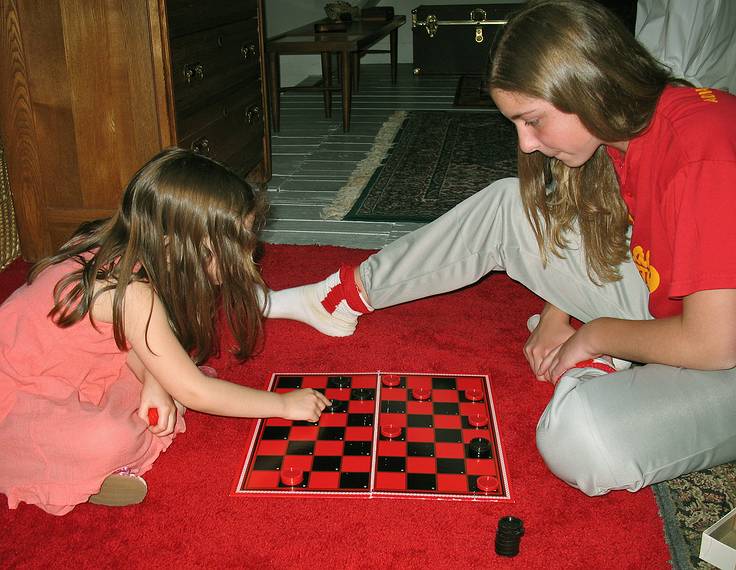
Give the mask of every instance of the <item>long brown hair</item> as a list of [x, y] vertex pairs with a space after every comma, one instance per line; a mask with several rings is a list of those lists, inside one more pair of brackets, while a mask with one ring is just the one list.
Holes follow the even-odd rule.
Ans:
[[[519, 93], [547, 101], [562, 112], [575, 114], [590, 133], [600, 140], [614, 142], [630, 140], [643, 132], [649, 124], [662, 91], [669, 84], [686, 82], [675, 79], [668, 69], [655, 60], [629, 32], [617, 17], [596, 2], [575, 0], [531, 0], [512, 16], [496, 38], [491, 53], [489, 88]], [[518, 172], [523, 203], [545, 263], [550, 252], [559, 256], [567, 244], [566, 234], [578, 223], [589, 274], [594, 281], [613, 281], [620, 278], [618, 267], [628, 256], [627, 230], [628, 214], [610, 158], [603, 146], [581, 167], [570, 167], [537, 151], [529, 154], [518, 151]]]
[[[75, 259], [81, 267], [66, 275], [57, 283], [54, 293], [55, 304], [49, 314], [59, 326], [68, 327], [88, 315], [96, 297], [105, 291], [113, 290], [113, 326], [116, 343], [121, 350], [126, 350], [124, 323], [124, 298], [127, 286], [133, 282], [147, 283], [163, 303], [173, 332], [195, 362], [200, 363], [217, 350], [216, 321], [221, 306], [237, 344], [236, 355], [243, 360], [252, 353], [260, 336], [263, 303], [256, 288], [264, 285], [253, 258], [257, 243], [257, 231], [265, 218], [266, 202], [241, 177], [219, 162], [183, 149], [167, 149], [155, 156], [135, 174], [125, 190], [119, 208], [111, 218], [83, 224], [71, 239], [55, 254], [38, 262], [29, 273], [29, 284], [43, 269], [69, 259]], [[209, 268], [213, 258], [216, 262], [217, 284], [212, 278]]]

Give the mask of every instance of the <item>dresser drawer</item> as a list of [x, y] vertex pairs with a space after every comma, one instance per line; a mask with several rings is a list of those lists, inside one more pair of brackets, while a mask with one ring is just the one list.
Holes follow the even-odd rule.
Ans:
[[231, 23], [235, 21], [253, 18], [257, 16], [257, 0], [219, 0], [215, 1], [205, 0], [168, 0], [166, 4], [169, 34], [172, 38]]
[[235, 169], [244, 174], [259, 162], [263, 156], [263, 146], [262, 139], [264, 131], [263, 119], [264, 115], [260, 93], [258, 90], [249, 99], [243, 99], [231, 108], [226, 116], [221, 116], [213, 122], [185, 137], [179, 139], [178, 146], [191, 149], [221, 161], [225, 162]]
[[258, 19], [251, 19], [214, 29], [171, 40], [172, 65], [174, 104], [177, 116], [189, 114], [192, 109], [206, 105], [217, 99], [222, 92], [244, 82], [253, 82], [259, 74], [258, 35]]
[[176, 112], [176, 126], [177, 138], [181, 140], [199, 131], [222, 118], [229, 119], [235, 124], [241, 125], [239, 114], [242, 110], [243, 103], [255, 97], [260, 97], [261, 82], [259, 77], [255, 73], [252, 77], [248, 77], [245, 82], [233, 86], [218, 94], [218, 98], [207, 104], [188, 108]]

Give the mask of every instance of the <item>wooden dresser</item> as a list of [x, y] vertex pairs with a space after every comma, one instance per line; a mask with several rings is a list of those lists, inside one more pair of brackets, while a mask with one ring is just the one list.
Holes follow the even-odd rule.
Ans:
[[0, 135], [3, 141], [24, 259], [35, 260], [55, 250], [82, 221], [109, 216], [118, 203], [122, 191], [133, 173], [160, 149], [170, 146], [190, 148], [228, 163], [256, 185], [265, 185], [271, 175], [269, 134], [265, 83], [263, 0], [127, 0], [118, 3], [107, 0], [0, 0], [0, 21], [4, 22], [0, 48]]

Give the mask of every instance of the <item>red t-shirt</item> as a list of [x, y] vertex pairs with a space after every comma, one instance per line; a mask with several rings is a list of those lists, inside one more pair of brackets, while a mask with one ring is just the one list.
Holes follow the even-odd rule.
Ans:
[[681, 314], [683, 297], [701, 290], [736, 288], [736, 96], [718, 90], [684, 87], [667, 87], [662, 94], [651, 122], [643, 134], [631, 140], [626, 153], [608, 147], [619, 181], [623, 198], [627, 205], [633, 222], [631, 244], [632, 257], [650, 291], [649, 308], [652, 315], [658, 318]]

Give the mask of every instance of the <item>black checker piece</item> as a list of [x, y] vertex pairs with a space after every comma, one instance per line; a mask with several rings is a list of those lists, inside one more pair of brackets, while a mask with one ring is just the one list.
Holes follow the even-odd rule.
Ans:
[[459, 415], [459, 404], [455, 403], [447, 402], [433, 402], [433, 413], [439, 415]]
[[408, 427], [422, 427], [429, 428], [433, 427], [433, 415], [409, 414], [407, 417], [407, 423]]
[[276, 387], [279, 388], [285, 388], [296, 389], [301, 388], [303, 378], [299, 376], [279, 376]]
[[327, 381], [327, 388], [350, 388], [352, 379], [350, 376], [328, 376]]
[[263, 470], [267, 471], [278, 470], [280, 469], [283, 461], [283, 456], [276, 456], [265, 455], [257, 457], [253, 465], [253, 470]]
[[349, 456], [370, 456], [372, 449], [372, 441], [346, 441], [344, 444], [344, 455]]
[[264, 428], [263, 433], [262, 440], [287, 440], [291, 428], [288, 426], [268, 426]]
[[287, 446], [287, 455], [313, 455], [314, 451], [314, 445], [315, 445], [313, 441], [290, 441]]
[[340, 474], [340, 487], [350, 489], [368, 489], [370, 478], [370, 473], [354, 472], [345, 472]]
[[374, 418], [373, 414], [348, 414], [347, 423], [348, 426], [353, 426], [364, 427], [373, 426], [373, 422]]
[[456, 379], [452, 377], [433, 377], [432, 380], [432, 389], [439, 389], [456, 390]]
[[379, 456], [377, 462], [377, 471], [398, 472], [405, 472], [406, 468], [406, 457], [384, 456]]
[[436, 490], [437, 485], [436, 482], [436, 475], [430, 474], [417, 474], [409, 473], [407, 476], [407, 489], [414, 490]]
[[381, 401], [380, 410], [383, 413], [406, 413], [406, 401], [390, 401], [384, 400]]
[[465, 474], [465, 462], [463, 459], [449, 458], [439, 458], [436, 460], [438, 473], [460, 474]]
[[312, 471], [339, 471], [341, 466], [341, 456], [315, 456], [313, 460]]
[[345, 428], [341, 427], [321, 427], [318, 431], [318, 440], [328, 440], [332, 441], [343, 440], [345, 436]]
[[433, 443], [425, 442], [407, 442], [407, 453], [409, 456], [426, 457], [434, 457], [435, 453], [435, 447]]
[[461, 430], [457, 429], [441, 428], [435, 429], [435, 442], [452, 443], [458, 443], [462, 442], [462, 434]]

